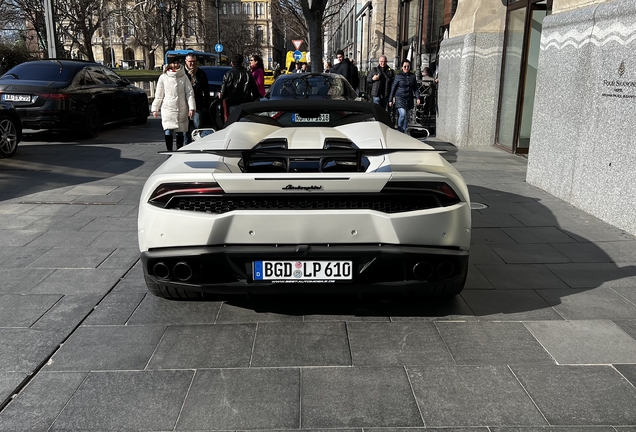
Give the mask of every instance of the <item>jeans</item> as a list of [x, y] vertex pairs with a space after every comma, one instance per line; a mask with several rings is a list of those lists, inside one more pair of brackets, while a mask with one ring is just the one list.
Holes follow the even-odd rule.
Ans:
[[372, 99], [373, 103], [380, 105], [382, 108], [386, 110], [386, 108], [387, 102], [385, 97], [383, 96], [373, 96]]
[[398, 108], [397, 110], [399, 115], [398, 118], [398, 130], [401, 132], [405, 132], [408, 126], [409, 118], [409, 112], [407, 109], [403, 108]]
[[189, 122], [189, 128], [187, 132], [185, 134], [185, 140], [186, 144], [188, 144], [192, 142], [191, 133], [194, 129], [198, 129], [201, 128], [202, 111], [198, 110], [196, 110], [193, 117]]

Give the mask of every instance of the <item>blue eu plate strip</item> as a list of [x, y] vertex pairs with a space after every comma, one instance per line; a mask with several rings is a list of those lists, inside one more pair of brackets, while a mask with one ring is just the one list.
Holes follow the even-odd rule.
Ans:
[[256, 280], [263, 280], [263, 262], [261, 261], [254, 261], [253, 268], [253, 279]]

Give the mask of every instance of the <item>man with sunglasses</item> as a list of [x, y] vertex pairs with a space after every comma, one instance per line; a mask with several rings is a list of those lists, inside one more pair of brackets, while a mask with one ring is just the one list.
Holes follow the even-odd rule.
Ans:
[[419, 87], [415, 76], [410, 70], [410, 60], [404, 60], [402, 64], [402, 69], [400, 73], [396, 74], [393, 83], [389, 97], [389, 106], [397, 108], [399, 116], [398, 121], [398, 130], [404, 133], [407, 128], [410, 110], [414, 108], [416, 102], [418, 106], [420, 102]]
[[210, 107], [210, 94], [208, 80], [206, 73], [202, 70], [198, 68], [196, 55], [188, 54], [185, 59], [185, 72], [191, 83], [194, 93], [197, 108], [186, 133], [186, 144], [192, 142], [191, 133], [194, 129], [202, 128], [203, 119]]

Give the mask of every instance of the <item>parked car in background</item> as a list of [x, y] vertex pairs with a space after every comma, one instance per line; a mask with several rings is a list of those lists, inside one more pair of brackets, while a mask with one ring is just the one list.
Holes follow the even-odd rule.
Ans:
[[199, 68], [205, 72], [208, 78], [208, 81], [210, 93], [210, 98], [212, 102], [218, 97], [219, 92], [221, 88], [223, 77], [227, 71], [228, 71], [232, 68], [229, 66], [199, 66]]
[[271, 86], [274, 82], [274, 72], [271, 70], [265, 69], [264, 72], [264, 85], [267, 87]]
[[73, 130], [81, 131], [85, 136], [94, 137], [100, 133], [103, 124], [133, 120], [137, 124], [145, 123], [149, 115], [148, 97], [143, 89], [134, 86], [111, 70], [97, 63], [77, 60], [59, 59], [49, 59], [25, 62], [14, 67], [0, 77], [0, 101], [12, 104], [19, 113], [24, 129]]
[[285, 74], [278, 77], [270, 89], [266, 97], [271, 100], [290, 99], [320, 99], [343, 100], [354, 100], [359, 99], [355, 91], [345, 78], [338, 74], [320, 73], [305, 73], [303, 74]]
[[0, 102], [0, 158], [6, 158], [11, 157], [15, 154], [22, 135], [22, 128], [20, 119], [18, 113], [10, 103]]

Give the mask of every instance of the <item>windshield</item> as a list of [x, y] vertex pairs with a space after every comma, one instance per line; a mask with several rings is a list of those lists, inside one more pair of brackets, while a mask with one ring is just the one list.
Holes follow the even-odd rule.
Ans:
[[70, 82], [77, 71], [76, 67], [65, 66], [57, 62], [50, 61], [52, 62], [37, 62], [39, 63], [29, 62], [22, 63], [9, 70], [3, 77], [3, 79], [14, 79], [40, 81], [47, 81]]
[[276, 111], [268, 111], [245, 113], [238, 121], [243, 122], [266, 124], [281, 127], [332, 127], [341, 126], [346, 124], [370, 121], [377, 121], [372, 111], [363, 110], [357, 111], [344, 111], [328, 109], [292, 109], [294, 110]]
[[295, 75], [280, 77], [274, 84], [270, 94], [270, 99], [321, 99], [344, 100], [355, 100], [356, 96], [355, 92], [343, 77], [336, 75], [332, 75], [320, 74], [316, 75], [310, 74]]

